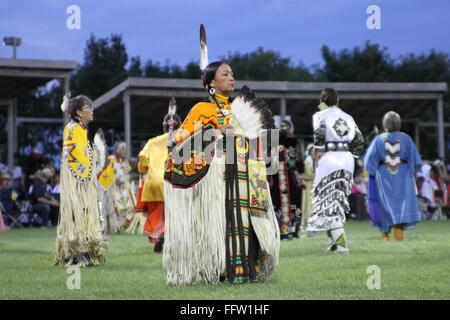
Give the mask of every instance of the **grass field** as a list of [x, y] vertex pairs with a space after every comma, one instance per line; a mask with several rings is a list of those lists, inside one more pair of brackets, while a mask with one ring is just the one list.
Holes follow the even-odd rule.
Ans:
[[[404, 242], [385, 242], [381, 240], [378, 230], [371, 227], [369, 222], [347, 222], [346, 229], [351, 253], [347, 256], [326, 252], [327, 241], [325, 233], [313, 238], [282, 241], [279, 267], [271, 282], [260, 284], [232, 285], [226, 284], [177, 287], [166, 285], [161, 261], [162, 255], [154, 253], [146, 237], [126, 234], [109, 236], [110, 247], [105, 266], [81, 269], [81, 290], [67, 290], [66, 282], [69, 275], [64, 267], [52, 267], [52, 253], [54, 249], [56, 229], [15, 229], [0, 233], [0, 299], [203, 299], [390, 299], [450, 299], [450, 220], [444, 221], [425, 221], [417, 225], [417, 229], [406, 232]], [[366, 282], [368, 278], [367, 267], [375, 264], [381, 268], [381, 289], [368, 290]]]

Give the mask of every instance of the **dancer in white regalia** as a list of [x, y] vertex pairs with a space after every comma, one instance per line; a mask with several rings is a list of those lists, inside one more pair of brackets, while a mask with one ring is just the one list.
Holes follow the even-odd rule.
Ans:
[[364, 145], [364, 139], [352, 117], [338, 107], [339, 99], [337, 92], [333, 89], [327, 88], [321, 92], [319, 109], [322, 110], [313, 114], [314, 146], [320, 153], [314, 181], [313, 194], [313, 210], [308, 220], [307, 231], [309, 236], [321, 231], [326, 231], [329, 239], [329, 246], [328, 250], [343, 253], [349, 253], [345, 236], [344, 226], [349, 209], [348, 197], [351, 191], [354, 167], [354, 159], [362, 153]]

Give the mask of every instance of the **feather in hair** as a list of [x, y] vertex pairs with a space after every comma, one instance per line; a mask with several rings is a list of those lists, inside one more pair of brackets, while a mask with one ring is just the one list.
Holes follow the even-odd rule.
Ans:
[[206, 36], [206, 32], [205, 28], [203, 24], [201, 24], [200, 29], [200, 68], [203, 72], [208, 65], [209, 64], [208, 57], [207, 43]]
[[71, 96], [70, 92], [69, 92], [64, 95], [62, 104], [61, 105], [61, 109], [64, 113], [68, 114], [69, 110], [69, 104], [70, 96]]
[[94, 137], [94, 145], [98, 151], [99, 157], [98, 155], [99, 163], [100, 167], [102, 168], [106, 165], [107, 155], [107, 146], [102, 129], [100, 128], [99, 128], [96, 133]]
[[172, 116], [176, 114], [177, 104], [176, 106], [176, 101], [175, 97], [172, 97], [169, 104], [168, 111], [168, 115]]

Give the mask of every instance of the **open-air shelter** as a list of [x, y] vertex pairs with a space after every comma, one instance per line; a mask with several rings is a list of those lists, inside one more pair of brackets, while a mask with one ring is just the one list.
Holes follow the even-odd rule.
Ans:
[[7, 162], [9, 167], [13, 168], [14, 154], [17, 150], [17, 122], [51, 123], [54, 122], [62, 123], [64, 118], [19, 117], [17, 115], [18, 108], [17, 99], [18, 92], [31, 91], [53, 80], [58, 80], [63, 81], [66, 92], [69, 88], [69, 78], [72, 71], [76, 68], [77, 64], [75, 61], [52, 60], [8, 59], [0, 58], [0, 107], [7, 107]]
[[[321, 89], [328, 87], [334, 88], [339, 92], [342, 109], [352, 115], [358, 124], [379, 124], [383, 115], [390, 110], [397, 111], [402, 117], [402, 123], [414, 125], [414, 139], [420, 149], [420, 127], [436, 126], [438, 139], [437, 147], [439, 157], [445, 157], [445, 126], [443, 106], [443, 97], [447, 90], [446, 82], [436, 83], [369, 83], [351, 82], [345, 83], [265, 81], [236, 81], [236, 93], [244, 84], [254, 90], [259, 98], [263, 98], [271, 107], [274, 114], [284, 117], [290, 115], [296, 127], [297, 131], [307, 127], [310, 132], [312, 114], [317, 111], [318, 99]], [[171, 97], [177, 98], [178, 112], [183, 119], [196, 101], [205, 97], [206, 93], [202, 87], [200, 80], [185, 79], [129, 78], [94, 101], [95, 117], [100, 124], [106, 127], [112, 127], [121, 132], [126, 143], [133, 148], [128, 148], [128, 156], [136, 156], [142, 141], [162, 133], [161, 124]], [[424, 122], [421, 118], [424, 112], [432, 108], [437, 119], [432, 122]]]

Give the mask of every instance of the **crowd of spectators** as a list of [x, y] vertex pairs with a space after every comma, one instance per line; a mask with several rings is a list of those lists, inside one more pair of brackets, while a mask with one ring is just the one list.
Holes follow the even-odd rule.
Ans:
[[16, 158], [12, 169], [0, 161], [0, 207], [5, 225], [13, 227], [19, 226], [38, 227], [44, 228], [56, 226], [58, 222], [60, 193], [59, 182], [59, 172], [54, 168], [54, 161], [39, 153], [36, 146], [30, 155], [23, 161], [24, 167], [20, 166]]
[[[447, 172], [447, 169], [442, 160], [424, 160], [420, 171], [415, 178], [416, 182], [419, 207], [422, 213], [422, 220], [445, 220], [450, 218], [450, 176]], [[368, 175], [363, 169], [363, 164], [361, 160], [357, 160], [355, 164], [354, 183], [352, 187], [352, 192], [349, 198], [350, 206], [351, 210], [348, 218], [355, 220], [363, 220], [368, 219], [367, 190], [368, 184]]]
[[[24, 167], [20, 166], [16, 158], [12, 169], [0, 161], [0, 209], [3, 213], [4, 225], [17, 225], [43, 228], [56, 226], [58, 222], [60, 193], [59, 172], [54, 168], [54, 161], [39, 153], [38, 148], [34, 147], [32, 153], [23, 161]], [[441, 220], [450, 218], [450, 176], [442, 160], [425, 161], [416, 179], [419, 207], [422, 212], [422, 219]], [[351, 210], [347, 218], [353, 220], [368, 220], [367, 190], [368, 178], [367, 173], [363, 168], [362, 160], [355, 160], [354, 182], [349, 200]]]

